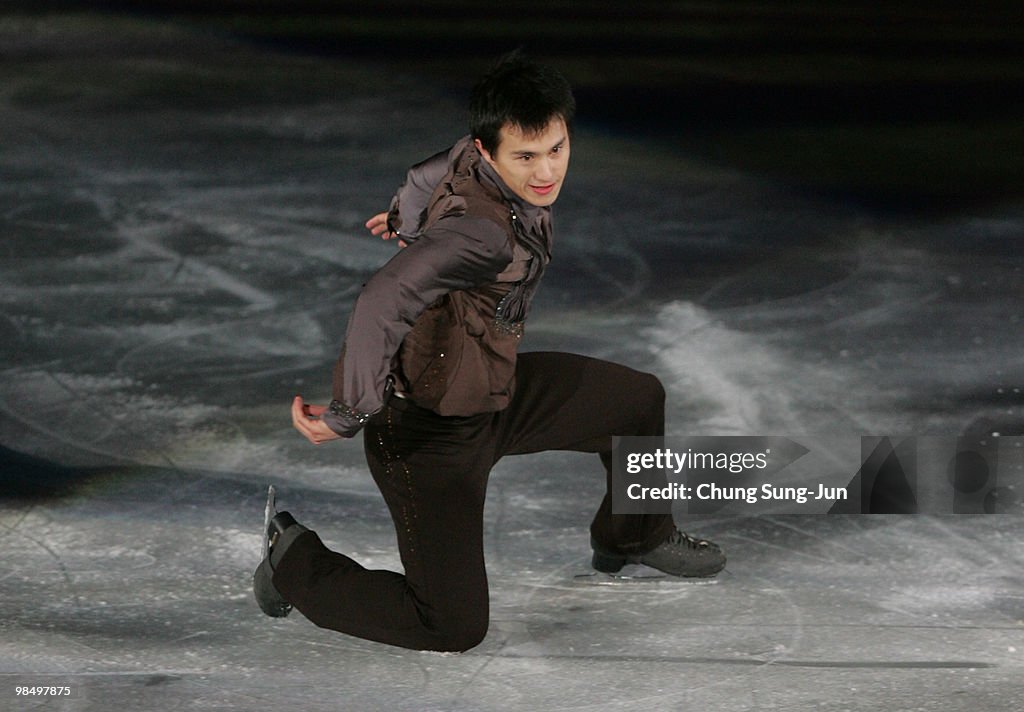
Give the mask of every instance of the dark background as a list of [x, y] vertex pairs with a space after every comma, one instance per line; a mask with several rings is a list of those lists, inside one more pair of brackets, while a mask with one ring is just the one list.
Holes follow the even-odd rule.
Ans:
[[145, 14], [294, 53], [373, 60], [446, 83], [458, 94], [498, 55], [519, 45], [535, 56], [555, 62], [577, 86], [581, 121], [613, 131], [653, 135], [684, 152], [884, 212], [933, 214], [976, 209], [1021, 197], [1024, 186], [1024, 13], [1019, 2], [651, 2], [521, 1], [486, 3], [452, 0], [422, 3], [249, 0], [210, 2], [15, 2], [4, 6], [19, 13], [66, 13]]

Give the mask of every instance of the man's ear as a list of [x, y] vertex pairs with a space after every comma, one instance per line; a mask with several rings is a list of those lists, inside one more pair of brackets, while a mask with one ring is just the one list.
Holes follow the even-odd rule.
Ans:
[[474, 144], [478, 151], [481, 155], [490, 165], [494, 166], [494, 161], [492, 157], [488, 151], [484, 148], [479, 138], [474, 139]]

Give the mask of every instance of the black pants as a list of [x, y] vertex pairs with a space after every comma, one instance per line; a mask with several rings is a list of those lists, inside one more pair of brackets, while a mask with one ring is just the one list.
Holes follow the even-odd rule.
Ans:
[[395, 397], [365, 427], [365, 448], [370, 469], [394, 520], [405, 574], [364, 568], [349, 557], [328, 550], [314, 532], [304, 533], [290, 546], [274, 573], [273, 582], [282, 595], [316, 625], [372, 640], [415, 649], [459, 651], [475, 646], [485, 637], [489, 616], [488, 591], [483, 550], [483, 512], [489, 471], [502, 456], [550, 450], [565, 450], [598, 453], [605, 467], [608, 490], [591, 524], [591, 535], [604, 549], [625, 553], [644, 552], [655, 547], [672, 532], [670, 515], [613, 515], [610, 503], [612, 435], [661, 435], [664, 431], [664, 390], [656, 377], [615, 364], [572, 354], [535, 352], [518, 356], [515, 397], [505, 411], [468, 417], [443, 417]]

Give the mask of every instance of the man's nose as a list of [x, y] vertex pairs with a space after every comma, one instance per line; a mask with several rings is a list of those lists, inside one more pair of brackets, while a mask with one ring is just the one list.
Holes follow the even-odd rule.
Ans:
[[555, 175], [553, 163], [550, 158], [545, 157], [540, 159], [536, 162], [534, 175], [535, 179], [549, 181], [553, 179]]

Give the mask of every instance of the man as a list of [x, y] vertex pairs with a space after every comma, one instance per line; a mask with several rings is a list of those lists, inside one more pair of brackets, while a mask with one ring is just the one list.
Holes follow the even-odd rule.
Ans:
[[[373, 235], [400, 239], [400, 251], [367, 282], [353, 309], [341, 355], [335, 368], [331, 406], [306, 405], [299, 396], [292, 403], [293, 425], [314, 444], [353, 436], [362, 429], [368, 465], [394, 520], [405, 574], [367, 570], [348, 557], [330, 550], [286, 511], [274, 517], [267, 531], [269, 553], [253, 576], [257, 600], [268, 615], [287, 615], [292, 605], [317, 625], [372, 640], [415, 649], [463, 651], [480, 643], [488, 627], [488, 592], [483, 552], [482, 518], [488, 473], [501, 456], [558, 449], [598, 453], [610, 488], [612, 435], [658, 436], [664, 432], [664, 390], [655, 376], [573, 353], [516, 353], [531, 300], [551, 255], [550, 207], [560, 194], [569, 164], [574, 98], [562, 75], [512, 54], [480, 81], [471, 95], [471, 135], [411, 170], [388, 210], [366, 222]], [[726, 564], [718, 546], [680, 533], [668, 514], [615, 515], [607, 493], [591, 525], [594, 568], [611, 573], [638, 561], [678, 576], [713, 576]]]

